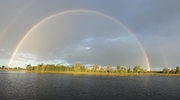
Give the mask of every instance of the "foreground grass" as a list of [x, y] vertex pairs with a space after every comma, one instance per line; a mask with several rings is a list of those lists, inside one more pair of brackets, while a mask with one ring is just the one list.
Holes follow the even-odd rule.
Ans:
[[0, 70], [0, 71], [15, 72], [20, 72], [31, 73], [46, 74], [64, 74], [79, 75], [92, 75], [107, 76], [180, 76], [180, 74], [165, 73], [115, 73], [101, 72], [81, 72], [67, 71], [63, 72], [53, 71], [33, 71], [19, 70]]

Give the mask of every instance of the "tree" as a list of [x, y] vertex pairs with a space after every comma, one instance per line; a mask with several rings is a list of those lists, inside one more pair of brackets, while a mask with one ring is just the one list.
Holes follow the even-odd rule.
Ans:
[[74, 71], [80, 71], [80, 69], [82, 66], [82, 65], [80, 62], [76, 62], [74, 66]]
[[94, 72], [98, 72], [99, 70], [99, 66], [96, 64], [95, 63], [92, 67], [92, 71]]
[[134, 66], [133, 71], [136, 73], [140, 72], [141, 68], [139, 65], [138, 66]]
[[119, 73], [122, 73], [124, 69], [124, 67], [122, 66], [117, 66], [117, 68], [116, 68]]
[[176, 71], [173, 67], [170, 72], [171, 73], [175, 73]]
[[165, 73], [169, 73], [170, 71], [170, 69], [166, 67], [167, 68], [164, 68], [162, 72]]
[[148, 71], [146, 69], [142, 72], [147, 73]]
[[126, 68], [125, 68], [122, 66], [117, 66], [117, 71], [120, 73], [126, 73], [127, 72]]
[[126, 72], [131, 73], [132, 72], [130, 67], [129, 69], [128, 67], [128, 71]]
[[89, 68], [86, 68], [86, 72], [91, 72], [90, 66]]
[[106, 72], [106, 68], [105, 67], [101, 67], [99, 71], [100, 72]]
[[145, 70], [141, 69], [140, 68], [139, 73], [144, 73], [144, 71]]
[[81, 68], [80, 66], [80, 71], [83, 72], [87, 71], [86, 70], [86, 69], [83, 65]]
[[111, 72], [112, 73], [114, 71], [112, 67], [111, 66], [107, 66], [107, 72]]
[[5, 69], [5, 66], [3, 64], [2, 69]]
[[178, 66], [177, 65], [175, 73], [178, 74], [180, 73], [180, 67]]
[[31, 64], [28, 64], [26, 68], [26, 70], [31, 71], [32, 69], [32, 68]]
[[42, 65], [38, 64], [35, 68], [35, 71], [39, 71], [40, 70], [40, 66]]
[[[46, 70], [48, 71], [52, 71], [52, 66], [49, 64], [46, 65]], [[35, 69], [36, 69], [36, 68], [35, 67]]]
[[116, 68], [118, 72], [120, 72], [121, 66], [117, 66], [117, 68]]
[[60, 64], [56, 64], [57, 68], [58, 67], [62, 66]]
[[41, 71], [45, 71], [46, 69], [46, 65], [42, 64], [41, 67]]

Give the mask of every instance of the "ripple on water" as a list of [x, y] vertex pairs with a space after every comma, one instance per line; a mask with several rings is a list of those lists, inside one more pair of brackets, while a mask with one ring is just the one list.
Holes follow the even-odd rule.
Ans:
[[180, 77], [174, 77], [152, 76], [119, 76], [121, 77], [115, 76], [78, 76], [58, 74], [44, 74], [22, 73], [8, 73], [2, 72], [4, 73], [0, 73], [0, 96], [1, 100], [5, 99], [20, 100], [41, 100], [52, 99], [56, 100], [74, 99], [80, 100], [79, 99], [107, 100], [111, 99], [118, 100], [116, 99], [124, 100], [128, 100], [126, 99], [133, 100], [170, 100], [174, 99], [175, 100], [180, 98], [180, 94], [179, 90], [180, 88]]

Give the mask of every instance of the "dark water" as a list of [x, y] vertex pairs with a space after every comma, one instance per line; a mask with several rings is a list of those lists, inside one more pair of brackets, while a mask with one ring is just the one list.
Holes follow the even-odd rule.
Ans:
[[119, 76], [82, 76], [67, 75], [59, 74], [46, 74], [24, 73], [14, 73], [0, 72], [0, 100], [25, 100], [23, 99], [32, 100], [70, 100], [74, 99], [83, 100], [87, 99], [94, 100], [180, 100], [180, 77], [170, 76], [123, 76], [125, 77]]

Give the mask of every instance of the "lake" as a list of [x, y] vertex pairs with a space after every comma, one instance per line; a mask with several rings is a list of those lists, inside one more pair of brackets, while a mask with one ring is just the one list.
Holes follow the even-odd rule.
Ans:
[[84, 75], [80, 75], [54, 74], [48, 74], [26, 73], [22, 73], [10, 72], [0, 71], [0, 100], [7, 100], [11, 99], [18, 100], [55, 100], [78, 100], [82, 99], [83, 100], [87, 99], [94, 100], [180, 100], [180, 77], [176, 76], [102, 76]]

